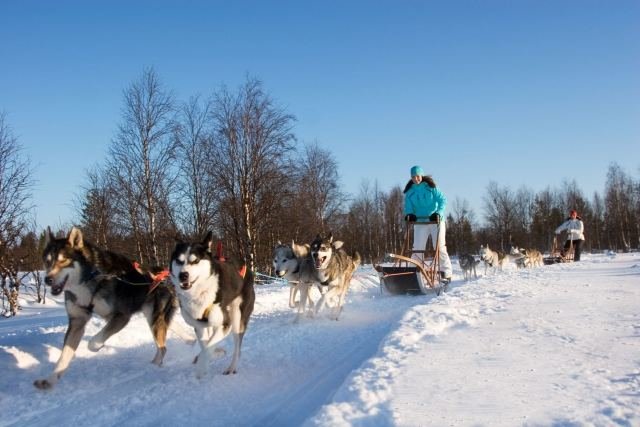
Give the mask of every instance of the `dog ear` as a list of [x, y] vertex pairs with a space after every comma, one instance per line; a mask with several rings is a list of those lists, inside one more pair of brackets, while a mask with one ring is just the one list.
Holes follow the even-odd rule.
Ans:
[[330, 232], [327, 238], [330, 244], [331, 243], [333, 242], [333, 237], [332, 232]]
[[332, 245], [335, 250], [336, 250], [340, 249], [343, 245], [344, 243], [341, 241], [338, 240], [334, 242], [333, 243]]
[[295, 256], [299, 258], [303, 258], [309, 255], [309, 246], [305, 244], [306, 245], [301, 245], [295, 244], [292, 240], [292, 250]]
[[68, 237], [68, 241], [71, 247], [75, 249], [82, 249], [84, 245], [83, 242], [83, 236], [81, 231], [77, 227], [73, 227], [69, 233]]
[[212, 251], [213, 239], [213, 235], [212, 231], [209, 231], [206, 236], [202, 243], [203, 245], [207, 247], [207, 251], [211, 253], [214, 251]]
[[55, 237], [51, 230], [49, 226], [48, 226], [46, 231], [45, 234], [45, 246], [47, 245], [54, 240], [55, 240]]

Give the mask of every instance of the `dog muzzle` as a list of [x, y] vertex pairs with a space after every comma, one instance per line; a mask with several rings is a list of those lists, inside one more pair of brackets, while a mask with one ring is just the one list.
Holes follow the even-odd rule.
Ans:
[[50, 283], [51, 289], [51, 294], [55, 296], [61, 294], [68, 280], [69, 276], [68, 273], [63, 280], [62, 282], [56, 284], [52, 279], [52, 281], [51, 285]]

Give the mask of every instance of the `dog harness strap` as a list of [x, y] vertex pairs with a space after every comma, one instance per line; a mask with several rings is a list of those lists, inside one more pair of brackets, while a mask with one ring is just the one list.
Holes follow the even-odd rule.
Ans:
[[208, 322], [208, 317], [215, 303], [212, 303], [211, 305], [206, 308], [205, 309], [202, 316], [196, 320], [203, 322]]

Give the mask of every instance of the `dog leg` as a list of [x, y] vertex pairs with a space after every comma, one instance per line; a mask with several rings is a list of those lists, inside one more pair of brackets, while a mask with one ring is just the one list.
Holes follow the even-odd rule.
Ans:
[[88, 344], [89, 350], [96, 352], [102, 348], [107, 340], [113, 335], [118, 332], [126, 326], [130, 319], [130, 315], [119, 314], [112, 317], [103, 328], [96, 335], [92, 337]]
[[315, 307], [315, 315], [317, 315], [324, 306], [327, 305], [327, 301], [335, 297], [338, 291], [337, 286], [332, 286], [334, 287], [330, 287], [328, 291], [324, 294], [318, 302]]
[[299, 282], [298, 286], [300, 293], [300, 301], [298, 305], [297, 315], [293, 323], [298, 323], [305, 313], [306, 305], [308, 298], [309, 288], [309, 284], [304, 282]]
[[212, 336], [207, 340], [203, 334], [203, 329], [211, 329], [209, 328], [199, 328], [196, 330], [196, 334], [201, 342], [201, 351], [197, 357], [195, 362], [196, 364], [196, 377], [200, 379], [207, 375], [208, 365], [210, 361], [210, 357], [216, 350], [215, 345], [227, 336], [232, 328], [229, 327], [217, 327]]
[[164, 357], [166, 353], [166, 340], [168, 331], [175, 309], [172, 301], [170, 297], [164, 300], [156, 294], [156, 298], [153, 305], [157, 309], [144, 310], [144, 313], [152, 333], [157, 350], [152, 362], [154, 364], [158, 366], [162, 365]]
[[338, 297], [338, 301], [336, 307], [333, 308], [333, 320], [337, 321], [343, 309], [344, 299], [347, 289], [344, 289], [344, 291], [340, 292]]
[[247, 326], [242, 324], [242, 316], [240, 308], [240, 300], [236, 299], [231, 305], [229, 311], [231, 323], [231, 329], [233, 333], [234, 345], [234, 350], [231, 363], [227, 369], [223, 373], [224, 375], [235, 374], [237, 373], [237, 364], [239, 360], [241, 352], [241, 346], [244, 334], [244, 327]]
[[62, 376], [68, 367], [73, 357], [81, 339], [84, 334], [86, 324], [90, 318], [90, 312], [86, 314], [69, 318], [69, 325], [64, 338], [63, 348], [60, 356], [52, 374], [48, 378], [34, 381], [34, 386], [40, 389], [49, 389], [53, 387]]
[[291, 285], [290, 286], [290, 295], [289, 304], [290, 308], [296, 308], [297, 305], [295, 301], [295, 297], [298, 291], [298, 284], [293, 284]]

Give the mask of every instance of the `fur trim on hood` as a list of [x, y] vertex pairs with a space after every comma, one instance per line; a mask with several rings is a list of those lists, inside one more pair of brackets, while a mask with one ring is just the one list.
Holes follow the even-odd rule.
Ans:
[[[432, 177], [429, 175], [425, 176], [422, 176], [422, 182], [424, 182], [431, 188], [436, 188], [436, 184]], [[409, 180], [409, 181], [405, 187], [403, 193], [406, 193], [414, 184], [413, 180]]]

